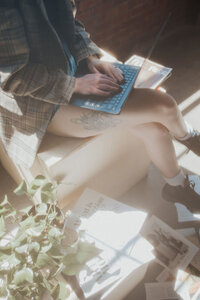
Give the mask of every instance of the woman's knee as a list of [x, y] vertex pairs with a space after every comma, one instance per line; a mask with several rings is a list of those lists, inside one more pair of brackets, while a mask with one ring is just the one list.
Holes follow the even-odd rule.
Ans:
[[157, 93], [156, 98], [154, 103], [155, 105], [155, 110], [161, 115], [165, 117], [176, 117], [178, 113], [178, 108], [177, 104], [175, 100], [171, 95], [156, 91]]
[[177, 106], [176, 102], [173, 97], [166, 93], [151, 89], [134, 89], [130, 96], [130, 98], [127, 104], [127, 108], [130, 112], [133, 107], [133, 110], [144, 111], [152, 111], [152, 112], [164, 115], [171, 114], [176, 114], [177, 112]]

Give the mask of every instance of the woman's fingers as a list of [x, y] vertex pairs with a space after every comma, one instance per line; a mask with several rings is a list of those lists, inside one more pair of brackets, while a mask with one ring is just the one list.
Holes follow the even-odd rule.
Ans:
[[117, 93], [118, 92], [121, 90], [121, 86], [120, 88], [118, 87], [114, 87], [105, 83], [103, 85], [103, 83], [99, 85], [99, 89], [106, 91], [115, 92]]
[[119, 90], [121, 89], [120, 85], [113, 80], [108, 76], [104, 75], [103, 74], [99, 81], [99, 84], [104, 84], [109, 86], [111, 90], [112, 89], [115, 90]]
[[111, 64], [106, 64], [101, 66], [102, 67], [102, 71], [116, 82], [122, 83], [124, 81], [124, 77], [123, 73], [120, 69], [116, 67]]
[[93, 74], [89, 74], [79, 78], [76, 78], [74, 92], [77, 93], [85, 95], [89, 95], [91, 94], [95, 95], [108, 96], [110, 95], [121, 91], [121, 89], [120, 85], [113, 80], [113, 79], [106, 75], [99, 73], [95, 73]]
[[107, 97], [111, 96], [112, 93], [109, 91], [102, 90], [100, 89], [96, 89], [94, 94], [98, 96]]
[[122, 71], [118, 68], [117, 67], [113, 67], [111, 70], [112, 73], [115, 79], [117, 79], [118, 82], [122, 83], [124, 80], [124, 75]]

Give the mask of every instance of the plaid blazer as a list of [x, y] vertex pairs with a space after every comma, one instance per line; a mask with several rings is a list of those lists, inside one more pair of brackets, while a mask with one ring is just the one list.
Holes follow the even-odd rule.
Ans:
[[[33, 164], [36, 154], [52, 115], [55, 105], [68, 105], [74, 89], [75, 78], [68, 75], [66, 61], [66, 57], [59, 38], [54, 28], [48, 18], [43, 0], [0, 0], [0, 83], [1, 87], [0, 92], [0, 139], [4, 148], [9, 156], [13, 159], [15, 163], [20, 164], [28, 168]], [[82, 24], [73, 17], [75, 6], [72, 0], [60, 0], [60, 6], [59, 17], [63, 22], [62, 34], [67, 36], [74, 30], [74, 40], [72, 52], [77, 64], [89, 56], [96, 54], [101, 54], [99, 48], [91, 41]]]

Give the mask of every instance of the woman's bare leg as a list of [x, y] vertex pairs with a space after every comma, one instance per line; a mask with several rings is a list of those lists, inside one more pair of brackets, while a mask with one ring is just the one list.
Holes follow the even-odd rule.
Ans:
[[184, 137], [187, 133], [187, 129], [182, 116], [174, 99], [168, 95], [161, 92], [148, 89], [134, 89], [121, 111], [120, 115], [113, 115], [105, 113], [92, 111], [69, 105], [60, 107], [50, 124], [48, 130], [58, 135], [66, 136], [85, 137], [99, 134], [110, 128], [119, 126], [132, 127], [146, 123], [158, 122], [167, 128], [175, 137]]
[[139, 89], [133, 92], [130, 98], [124, 106], [120, 115], [112, 115], [100, 112], [96, 112], [72, 106], [62, 106], [58, 111], [51, 122], [48, 129], [52, 133], [63, 136], [86, 137], [101, 134], [106, 130], [114, 127], [123, 126], [130, 129], [132, 133], [142, 139], [146, 147], [151, 159], [165, 177], [170, 178], [176, 176], [179, 171], [179, 167], [177, 161], [173, 144], [169, 135], [169, 131], [173, 132], [176, 136], [183, 136], [187, 133], [182, 116], [174, 100], [169, 96], [165, 94], [146, 89], [145, 90]]
[[130, 129], [132, 134], [140, 138], [144, 143], [151, 160], [154, 164], [160, 171], [165, 178], [171, 178], [176, 176], [180, 171], [177, 160], [174, 147], [172, 141], [171, 137], [168, 130], [164, 126], [159, 123], [148, 123], [136, 126]]

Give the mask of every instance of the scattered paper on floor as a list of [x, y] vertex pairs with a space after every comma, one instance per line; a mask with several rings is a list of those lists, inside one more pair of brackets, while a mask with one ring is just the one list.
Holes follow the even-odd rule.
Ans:
[[178, 269], [185, 269], [199, 250], [199, 248], [192, 243], [182, 235], [177, 232], [165, 223], [155, 216], [152, 216], [144, 225], [141, 231], [142, 236], [146, 238], [154, 247], [152, 251], [155, 256], [157, 260], [161, 265], [165, 267], [171, 272], [175, 274]]
[[174, 282], [165, 282], [163, 283], [145, 283], [146, 299], [147, 300], [171, 300], [169, 299], [176, 300], [186, 300], [179, 296], [174, 289]]

